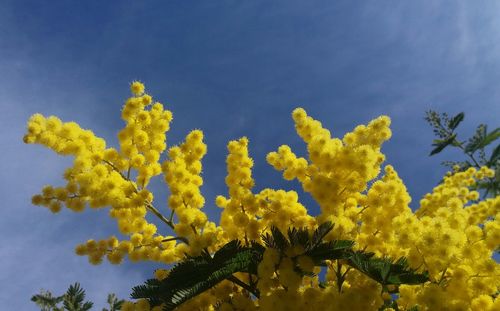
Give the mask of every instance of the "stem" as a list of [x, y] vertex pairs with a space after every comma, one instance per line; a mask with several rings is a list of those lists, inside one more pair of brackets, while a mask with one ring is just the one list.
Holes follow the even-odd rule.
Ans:
[[[167, 242], [177, 240], [183, 241], [184, 243], [188, 244], [188, 240], [186, 238], [182, 237], [173, 237], [171, 238], [167, 238], [160, 241], [163, 242]], [[138, 246], [135, 246], [134, 249], [139, 249], [137, 248], [145, 247], [153, 245], [153, 243], [150, 243], [146, 244], [142, 244]]]
[[365, 210], [370, 206], [368, 205], [367, 205], [363, 207], [361, 211], [358, 212], [358, 215], [364, 212], [364, 210]]
[[184, 237], [173, 237], [171, 238], [167, 238], [162, 240], [161, 242], [167, 242], [176, 240], [180, 240], [186, 243], [187, 245], [188, 243], [188, 242], [186, 238]]
[[336, 272], [337, 282], [338, 292], [341, 293], [342, 287], [344, 280], [345, 273], [343, 276], [341, 272], [342, 265], [341, 265], [339, 260], [337, 260], [337, 267]]
[[163, 215], [150, 203], [146, 202], [146, 207], [151, 211], [161, 220], [167, 224], [170, 228], [174, 229], [174, 225], [173, 222], [170, 221]]
[[118, 173], [120, 174], [122, 178], [128, 181], [131, 181], [124, 175], [123, 174], [119, 169], [118, 171], [118, 169], [114, 164], [108, 161], [103, 159], [102, 161], [110, 166]]
[[438, 282], [438, 285], [442, 285], [441, 284], [444, 280], [445, 274], [447, 271], [448, 267], [446, 267], [443, 271]]
[[258, 289], [250, 287], [251, 286], [243, 282], [234, 276], [232, 274], [231, 276], [227, 278], [229, 280], [243, 288], [254, 295], [256, 298], [260, 298], [260, 294], [258, 290]]
[[[170, 219], [166, 219], [151, 203], [147, 202], [144, 203], [146, 203], [146, 207], [161, 220], [165, 223], [172, 229], [174, 229], [174, 225], [172, 220], [173, 214], [173, 210]], [[116, 172], [120, 174], [120, 175], [123, 179], [132, 183], [132, 181], [119, 170], [118, 170], [114, 164], [106, 160], [101, 160], [105, 163], [112, 167]], [[137, 194], [138, 191], [137, 188], [136, 189], [134, 185], [134, 190]]]
[[249, 246], [249, 242], [246, 231], [245, 234], [244, 238], [245, 242], [245, 245], [248, 246]]
[[[460, 142], [457, 138], [456, 140], [456, 135], [453, 143], [454, 144], [462, 150], [466, 155], [470, 157], [470, 158], [479, 169], [480, 166], [479, 164], [473, 156], [472, 154], [466, 152], [462, 142]], [[444, 132], [450, 137], [453, 135], [453, 130], [451, 131], [449, 131], [445, 128], [439, 123], [439, 125]]]
[[342, 276], [344, 279], [346, 275], [351, 269], [354, 269], [352, 267], [348, 267], [344, 273], [343, 272]]
[[[467, 153], [464, 148], [462, 142], [459, 141], [455, 139], [456, 142], [458, 142], [458, 146], [474, 163], [476, 167], [476, 168], [480, 169], [481, 167], [481, 165], [477, 162], [472, 153]], [[483, 199], [485, 199], [488, 193], [489, 189], [487, 189], [487, 190], [483, 195]], [[496, 197], [496, 188], [494, 188], [493, 191], [493, 197]], [[493, 178], [488, 178], [489, 182], [492, 183], [494, 182]]]
[[204, 248], [203, 251], [205, 254], [207, 256], [211, 258], [212, 258], [212, 256], [209, 251], [208, 248]]
[[175, 212], [172, 208], [169, 218], [169, 222], [173, 223], [173, 219], [174, 213]]
[[336, 195], [339, 196], [346, 190], [346, 187], [345, 187]]
[[196, 228], [193, 224], [191, 224], [191, 228], [192, 228], [194, 234], [197, 235], [198, 235], [198, 232]]
[[417, 251], [421, 256], [422, 258], [422, 262], [425, 267], [426, 267], [427, 271], [429, 271], [430, 270], [425, 260], [425, 258], [421, 252], [420, 251], [418, 247], [418, 246], [415, 245], [415, 247]]
[[459, 141], [455, 139], [455, 143], [456, 142], [458, 143], [458, 147], [473, 161], [477, 168], [479, 168], [481, 167], [479, 163], [476, 160], [473, 155], [473, 154], [466, 152], [464, 147], [463, 146], [462, 142]]

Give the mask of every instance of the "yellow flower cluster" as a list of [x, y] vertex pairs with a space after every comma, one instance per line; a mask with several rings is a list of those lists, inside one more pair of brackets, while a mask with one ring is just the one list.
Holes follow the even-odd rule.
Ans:
[[[481, 179], [494, 177], [494, 172], [487, 168], [449, 172], [442, 182], [420, 201], [420, 207], [414, 212], [409, 206], [411, 199], [402, 180], [391, 165], [381, 166], [386, 157], [381, 153], [381, 144], [391, 137], [390, 118], [382, 116], [356, 128], [341, 139], [335, 137], [301, 108], [294, 110], [292, 115], [297, 133], [307, 145], [308, 157], [299, 157], [285, 144], [267, 155], [267, 162], [281, 172], [286, 180], [297, 179], [305, 192], [310, 193], [322, 210], [319, 215], [309, 215], [307, 210], [299, 201], [297, 192], [267, 188], [257, 193], [252, 192], [255, 182], [252, 176], [253, 161], [249, 154], [247, 137], [228, 142], [227, 171], [228, 196], [217, 196], [214, 203], [222, 209], [219, 226], [209, 221], [202, 209], [206, 201], [199, 188], [203, 185], [201, 161], [207, 150], [201, 130], [191, 130], [182, 144], [168, 148], [167, 159], [161, 163], [160, 158], [166, 147], [166, 135], [173, 115], [145, 92], [144, 84], [136, 81], [130, 86], [133, 96], [126, 101], [122, 111], [125, 127], [118, 134], [120, 149], [107, 148], [103, 139], [71, 122], [64, 123], [55, 117], [31, 116], [24, 142], [43, 144], [60, 154], [74, 156], [74, 164], [63, 173], [67, 183], [64, 187], [45, 186], [32, 200], [34, 204], [46, 206], [53, 212], [59, 212], [63, 206], [75, 211], [82, 211], [87, 205], [93, 208], [110, 207], [109, 215], [117, 221], [119, 232], [127, 238], [120, 240], [114, 236], [100, 240], [90, 240], [76, 247], [76, 254], [88, 256], [90, 262], [97, 264], [105, 257], [112, 263], [118, 264], [126, 257], [132, 261], [144, 260], [171, 263], [181, 260], [186, 255], [213, 254], [222, 245], [236, 238], [248, 246], [252, 240], [262, 243], [261, 237], [274, 226], [285, 232], [291, 227], [314, 229], [320, 224], [330, 220], [335, 226], [325, 239], [354, 239], [356, 249], [374, 252], [376, 256], [396, 259], [404, 255], [415, 270], [429, 272], [430, 281], [424, 284], [393, 287], [399, 310], [408, 310], [416, 305], [421, 310], [500, 310], [500, 268], [492, 256], [500, 244], [500, 197], [481, 200], [473, 187]], [[261, 298], [254, 298], [240, 286], [227, 280], [181, 305], [178, 310], [377, 310], [392, 297], [377, 283], [340, 260], [327, 262], [325, 282], [320, 286], [318, 280], [319, 269], [300, 247], [290, 247], [284, 255], [271, 248], [265, 250], [263, 259], [258, 268], [258, 278], [238, 273], [237, 278], [256, 284]], [[154, 197], [147, 187], [151, 178], [162, 173], [170, 191], [167, 204], [169, 209], [167, 216], [153, 205]], [[146, 300], [125, 303], [121, 310], [161, 310], [161, 306], [152, 308]], [[170, 234], [160, 235], [158, 226], [146, 220], [147, 215], [154, 216], [161, 225], [170, 228]], [[166, 278], [169, 270], [156, 270], [155, 277], [160, 280]]]
[[451, 309], [456, 310], [500, 310], [500, 301], [491, 297], [497, 292], [500, 282], [500, 267], [492, 257], [493, 251], [500, 246], [500, 229], [498, 217], [500, 210], [500, 197], [491, 198], [477, 203], [479, 194], [469, 189], [480, 179], [494, 176], [494, 171], [484, 167], [479, 170], [471, 168], [464, 172], [456, 172], [444, 178], [444, 182], [435, 188], [420, 201], [420, 207], [415, 213], [407, 212], [395, 218], [393, 222], [393, 227], [403, 227], [407, 230], [396, 233], [396, 243], [404, 247], [404, 252], [413, 268], [421, 267], [429, 272], [432, 282], [419, 287], [402, 286], [400, 302], [406, 305], [417, 304], [427, 306], [429, 310]]
[[161, 166], [158, 162], [161, 154], [166, 147], [166, 132], [173, 115], [159, 103], [152, 103], [152, 97], [144, 93], [144, 86], [137, 81], [130, 86], [134, 95], [126, 101], [121, 116], [126, 122], [126, 126], [118, 135], [121, 149], [107, 148], [104, 140], [95, 136], [91, 131], [82, 129], [74, 122], [64, 123], [54, 116], [46, 118], [38, 114], [31, 117], [28, 123], [28, 132], [24, 138], [24, 142], [42, 144], [62, 155], [71, 155], [75, 157], [73, 165], [63, 173], [67, 183], [65, 187], [44, 186], [42, 193], [32, 197], [33, 204], [48, 206], [52, 212], [60, 212], [62, 205], [77, 212], [83, 210], [87, 205], [93, 208], [111, 207], [109, 215], [117, 220], [119, 231], [123, 234], [129, 236], [129, 240], [120, 241], [115, 237], [96, 241], [90, 240], [76, 247], [76, 254], [87, 255], [91, 263], [98, 264], [105, 256], [111, 263], [119, 264], [126, 255], [133, 261], [144, 260], [152, 260], [171, 263], [184, 256], [182, 250], [175, 250], [176, 243], [174, 237], [158, 235], [156, 225], [147, 221], [146, 216], [148, 211], [160, 215], [153, 205], [153, 194], [145, 188], [152, 177], [161, 173]]
[[184, 143], [179, 146], [175, 146], [169, 149], [169, 159], [163, 163], [162, 167], [166, 182], [170, 190], [170, 195], [168, 200], [168, 204], [171, 210], [170, 222], [175, 212], [178, 221], [175, 225], [174, 230], [177, 235], [188, 240], [188, 248], [184, 245], [179, 245], [180, 249], [192, 255], [199, 255], [203, 250], [210, 251], [214, 251], [213, 247], [216, 243], [221, 232], [220, 228], [216, 227], [215, 223], [208, 221], [206, 214], [200, 210], [204, 206], [205, 200], [200, 191], [203, 181], [201, 176], [202, 168], [201, 160], [206, 153], [207, 148], [203, 141], [203, 132], [199, 130], [193, 130], [188, 134]]
[[162, 104], [157, 102], [153, 104], [151, 95], [143, 94], [144, 90], [144, 86], [138, 82], [134, 82], [131, 87], [132, 91], [136, 96], [128, 99], [125, 104], [122, 111], [122, 119], [126, 122], [126, 126], [119, 132], [118, 137], [120, 144], [121, 155], [127, 159], [127, 170], [134, 169], [138, 171], [137, 184], [143, 187], [147, 186], [151, 177], [161, 174], [161, 167], [159, 163], [160, 155], [166, 148], [166, 132], [169, 130], [172, 119], [172, 113], [164, 109]]
[[372, 121], [366, 126], [359, 126], [351, 133], [346, 134], [342, 140], [331, 137], [330, 131], [323, 128], [320, 122], [311, 118], [302, 108], [297, 108], [292, 114], [297, 132], [307, 145], [310, 162], [304, 158], [298, 158], [286, 144], [280, 147], [277, 152], [268, 153], [267, 160], [276, 170], [282, 170], [284, 179], [292, 179], [297, 178], [302, 184], [304, 191], [309, 192], [320, 205], [322, 213], [318, 218], [319, 222], [332, 221], [337, 225], [333, 234], [337, 237], [352, 237], [352, 232], [355, 228], [357, 215], [356, 206], [360, 205], [365, 197], [361, 193], [366, 190], [367, 183], [378, 175], [380, 171], [380, 165], [385, 157], [380, 151], [381, 144], [391, 136], [389, 117], [381, 117]]
[[[500, 246], [500, 235], [498, 215], [500, 211], [500, 196], [477, 202], [480, 193], [469, 189], [480, 179], [494, 176], [494, 171], [484, 167], [477, 171], [473, 167], [465, 172], [449, 173], [442, 184], [438, 186], [420, 202], [420, 208], [414, 212], [409, 208], [410, 198], [403, 183], [392, 166], [388, 165], [384, 168], [385, 174], [373, 182], [379, 174], [384, 157], [380, 152], [380, 144], [390, 137], [389, 120], [386, 116], [375, 119], [366, 126], [359, 126], [351, 133], [346, 134], [342, 140], [330, 138], [330, 132], [322, 128], [321, 123], [307, 116], [304, 110], [299, 108], [292, 112], [297, 132], [308, 145], [309, 159], [297, 158], [288, 146], [282, 146], [267, 156], [268, 162], [282, 172], [285, 179], [297, 178], [302, 184], [304, 191], [311, 193], [323, 210], [317, 217], [318, 224], [328, 220], [337, 224], [330, 238], [346, 238], [355, 240], [359, 249], [375, 252], [377, 256], [388, 256], [395, 259], [404, 256], [408, 257], [411, 267], [430, 272], [431, 281], [422, 286], [401, 285], [398, 306], [403, 310], [418, 305], [423, 310], [500, 310], [500, 301], [495, 297], [500, 284], [500, 267], [492, 257], [493, 251]], [[381, 288], [366, 277], [355, 271], [347, 271], [345, 266], [338, 262], [327, 267], [327, 278], [332, 285], [339, 287], [336, 277], [339, 271], [346, 276], [340, 296], [334, 299], [340, 305], [320, 308], [324, 310], [374, 310], [382, 304]], [[357, 299], [349, 299], [347, 305], [341, 306], [343, 299], [352, 290], [359, 290], [356, 295]], [[307, 287], [308, 292], [316, 291], [316, 302], [329, 291]], [[269, 309], [285, 304], [292, 298], [278, 299]], [[278, 294], [268, 294], [268, 297], [280, 297], [281, 286], [276, 286]], [[276, 270], [266, 272], [280, 274], [275, 262]]]
[[[258, 268], [259, 280], [258, 287], [261, 294], [259, 305], [261, 310], [305, 310], [309, 309], [316, 310], [377, 310], [379, 306], [383, 304], [383, 300], [380, 294], [382, 288], [377, 283], [357, 272], [351, 272], [342, 287], [342, 292], [336, 287], [319, 288], [317, 277], [302, 277], [296, 270], [319, 273], [319, 270], [308, 256], [303, 255], [304, 250], [297, 247], [292, 247], [286, 251], [286, 256], [281, 258], [279, 253], [273, 249], [266, 249], [263, 259]], [[333, 274], [327, 274], [327, 281], [334, 282]], [[346, 273], [346, 269], [342, 269], [341, 273]]]
[[236, 141], [229, 142], [228, 147], [229, 154], [226, 160], [228, 174], [225, 180], [229, 190], [229, 198], [222, 196], [216, 197], [216, 204], [223, 209], [220, 224], [223, 231], [223, 236], [227, 241], [238, 239], [246, 241], [253, 240], [260, 241], [262, 233], [274, 226], [285, 232], [290, 226], [301, 227], [314, 227], [316, 223], [314, 218], [308, 215], [305, 207], [298, 202], [298, 194], [294, 191], [275, 190], [266, 188], [257, 194], [253, 194], [251, 190], [254, 185], [254, 181], [251, 174], [251, 169], [254, 161], [248, 156], [248, 139], [244, 137]]

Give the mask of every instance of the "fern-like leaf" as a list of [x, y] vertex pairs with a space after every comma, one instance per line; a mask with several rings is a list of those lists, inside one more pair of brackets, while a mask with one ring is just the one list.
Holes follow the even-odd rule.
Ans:
[[291, 245], [300, 245], [305, 247], [303, 248], [309, 248], [310, 246], [310, 238], [308, 230], [305, 228], [299, 228], [301, 229], [293, 228], [289, 228], [288, 233], [288, 237]]
[[320, 225], [314, 232], [312, 236], [312, 247], [314, 247], [322, 242], [323, 242], [324, 237], [334, 228], [334, 224], [331, 222], [325, 222]]
[[93, 305], [91, 301], [84, 302], [85, 296], [85, 290], [81, 288], [79, 283], [74, 283], [76, 284], [70, 286], [64, 296], [63, 303], [65, 310], [72, 311], [86, 311], [91, 309]]
[[305, 255], [311, 257], [315, 263], [319, 263], [328, 260], [346, 259], [350, 258], [352, 252], [351, 250], [354, 245], [354, 241], [346, 240], [335, 240], [333, 241], [320, 243], [306, 252]]
[[164, 310], [172, 310], [188, 300], [213, 287], [225, 279], [231, 278], [234, 273], [239, 272], [247, 272], [256, 273], [258, 263], [262, 260], [263, 247], [243, 247], [237, 239], [228, 243], [211, 257], [207, 255], [189, 258], [178, 264], [172, 269], [167, 277], [163, 281], [149, 280], [143, 285], [137, 286], [133, 288], [132, 298], [136, 299], [140, 298], [144, 298], [148, 299], [151, 305], [156, 306], [161, 304], [165, 304]]
[[421, 273], [417, 273], [409, 267], [405, 258], [401, 258], [393, 262], [387, 258], [373, 258], [375, 254], [358, 251], [352, 253], [351, 257], [348, 260], [348, 264], [384, 286], [390, 285], [413, 284], [420, 284], [429, 280], [428, 272]]
[[271, 229], [271, 236], [268, 232], [263, 238], [263, 239], [267, 247], [273, 248], [277, 249], [281, 251], [285, 251], [290, 245], [290, 244], [286, 237], [281, 232], [278, 228], [273, 226]]
[[35, 295], [31, 297], [31, 301], [32, 301], [44, 311], [53, 310], [55, 311], [60, 310], [57, 306], [59, 303], [63, 301], [65, 295], [61, 296], [53, 296], [51, 292], [42, 290], [40, 294]]

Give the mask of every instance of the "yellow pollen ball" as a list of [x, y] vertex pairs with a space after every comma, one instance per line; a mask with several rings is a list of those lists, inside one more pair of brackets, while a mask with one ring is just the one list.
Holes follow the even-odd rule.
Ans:
[[143, 94], [145, 89], [144, 84], [138, 81], [133, 81], [130, 87], [132, 94], [139, 96]]

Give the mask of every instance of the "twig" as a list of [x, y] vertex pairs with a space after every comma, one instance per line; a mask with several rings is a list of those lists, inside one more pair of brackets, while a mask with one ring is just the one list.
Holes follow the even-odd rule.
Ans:
[[249, 292], [253, 294], [256, 298], [260, 298], [260, 293], [258, 289], [250, 287], [251, 286], [247, 284], [235, 277], [235, 276], [232, 275], [226, 279], [240, 286]]

